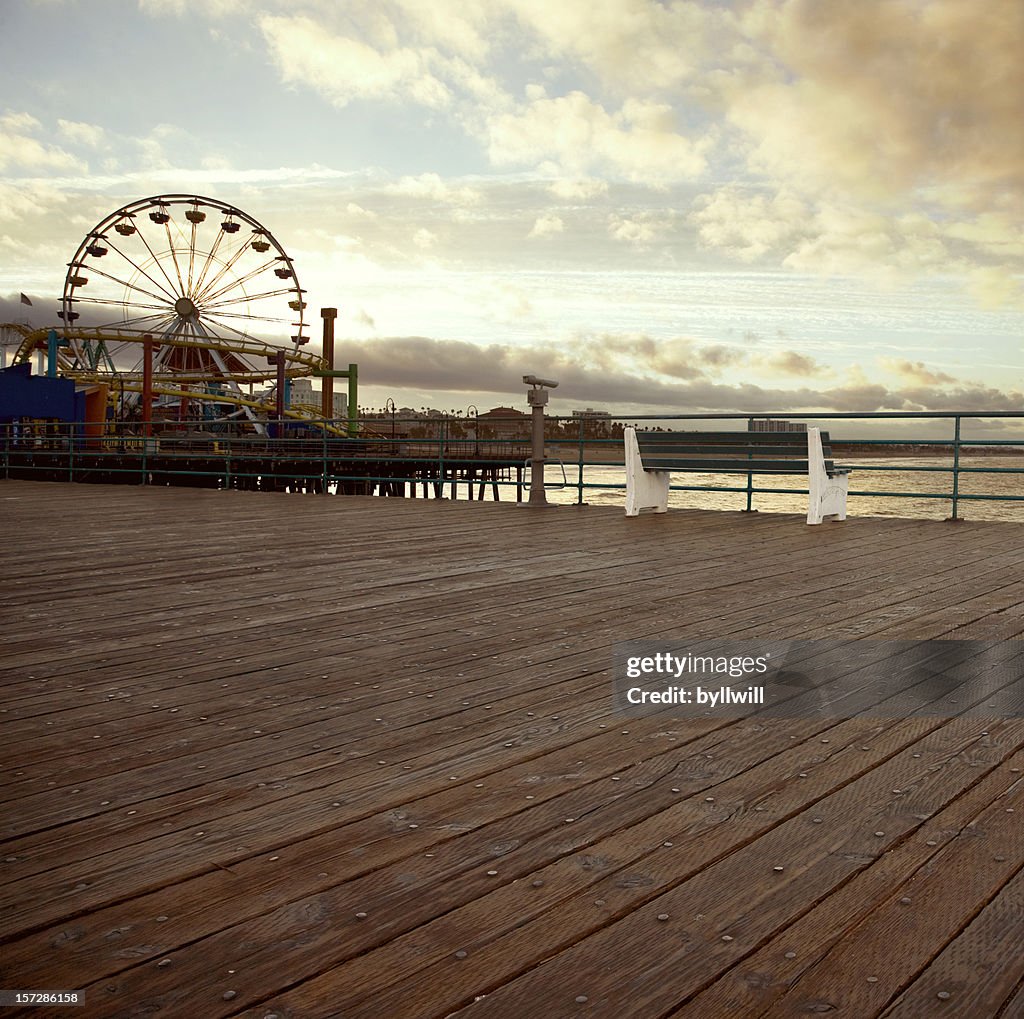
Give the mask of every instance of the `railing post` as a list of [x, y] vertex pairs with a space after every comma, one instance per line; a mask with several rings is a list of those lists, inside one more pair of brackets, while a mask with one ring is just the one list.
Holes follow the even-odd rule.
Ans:
[[578, 474], [578, 496], [577, 505], [583, 505], [584, 465], [584, 418], [581, 416], [579, 420], [579, 441]]
[[323, 494], [328, 494], [328, 480], [327, 457], [327, 422], [325, 418], [322, 430], [322, 476]]
[[[753, 476], [751, 472], [748, 472], [747, 477], [746, 504], [745, 512], [752, 512], [753, 482], [752, 483]], [[748, 433], [753, 432], [754, 419], [750, 418], [747, 422], [747, 427]], [[748, 453], [748, 459], [752, 459], [752, 453]]]
[[959, 484], [959, 463], [961, 432], [961, 418], [959, 414], [955, 417], [955, 425], [953, 457], [952, 513], [949, 522], [959, 522], [958, 514]]
[[438, 481], [435, 487], [435, 495], [443, 500], [444, 472], [444, 443], [445, 439], [444, 418], [438, 420]]
[[69, 423], [67, 432], [68, 452], [69, 482], [74, 482], [74, 455], [75, 433], [75, 427], [74, 423]]

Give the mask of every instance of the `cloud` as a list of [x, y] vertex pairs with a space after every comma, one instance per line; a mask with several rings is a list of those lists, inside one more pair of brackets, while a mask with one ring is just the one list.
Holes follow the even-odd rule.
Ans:
[[83, 122], [76, 122], [63, 119], [57, 119], [58, 132], [71, 143], [91, 148], [98, 148], [103, 145], [106, 138], [104, 128]]
[[445, 107], [451, 102], [451, 95], [445, 84], [431, 73], [430, 66], [437, 53], [431, 50], [396, 46], [384, 52], [361, 40], [331, 33], [323, 25], [304, 15], [288, 16], [265, 15], [259, 19], [259, 25], [282, 80], [289, 84], [311, 87], [326, 97], [336, 106], [343, 107], [356, 100], [375, 99], [407, 99], [427, 107]]
[[712, 344], [700, 348], [697, 353], [702, 363], [713, 369], [717, 370], [736, 365], [744, 361], [748, 355], [742, 349], [722, 344]]
[[806, 0], [755, 5], [744, 26], [750, 39], [763, 52], [762, 74], [775, 79], [748, 83], [730, 96], [729, 117], [751, 141], [751, 162], [776, 180], [799, 181], [816, 193], [881, 199], [902, 196], [919, 187], [969, 181], [979, 187], [1019, 187], [1024, 179], [1024, 139], [1019, 129], [1024, 72], [1019, 56], [1024, 38], [1024, 10], [1017, 0], [994, 0], [981, 6], [961, 0], [860, 0], [855, 4], [824, 4]]
[[359, 219], [367, 219], [372, 220], [377, 218], [377, 213], [366, 209], [354, 202], [348, 202], [346, 205], [346, 211], [352, 218]]
[[[50, 324], [54, 318], [55, 302], [52, 297], [43, 296], [33, 291], [25, 291], [32, 303], [31, 307], [22, 303], [19, 292], [0, 297], [0, 323], [26, 323], [34, 327]], [[0, 337], [0, 343], [6, 346], [9, 361], [22, 339], [17, 331], [6, 331]]]
[[406, 176], [384, 190], [392, 193], [417, 198], [428, 198], [436, 202], [452, 205], [471, 206], [480, 203], [482, 196], [477, 189], [465, 185], [453, 186], [447, 183], [436, 173], [427, 172], [416, 176]]
[[700, 239], [707, 246], [719, 249], [742, 261], [751, 262], [767, 254], [781, 255], [790, 252], [799, 240], [807, 236], [812, 230], [812, 212], [793, 192], [782, 191], [772, 194], [739, 185], [727, 185], [697, 199], [690, 219], [697, 226]]
[[[861, 0], [851, 5], [813, 0], [754, 0], [738, 5], [648, 0], [566, 1], [554, 5], [546, 0], [359, 0], [341, 7], [318, 0], [214, 0], [206, 5], [184, 0], [147, 0], [146, 9], [222, 18], [245, 15], [255, 23], [282, 82], [314, 91], [341, 109], [355, 102], [416, 105], [450, 131], [462, 131], [494, 168], [557, 179], [546, 186], [558, 201], [583, 205], [608, 194], [609, 180], [656, 190], [714, 178], [692, 208], [690, 221], [706, 251], [745, 262], [837, 275], [871, 275], [894, 285], [922, 276], [953, 275], [983, 307], [1018, 307], [1024, 299], [1014, 280], [1024, 269], [1024, 133], [1019, 129], [1024, 81], [1024, 6], [1017, 0]], [[653, 241], [648, 224], [619, 208], [624, 223], [612, 235], [640, 250]]]
[[608, 193], [609, 186], [607, 181], [594, 179], [580, 178], [564, 178], [552, 182], [548, 189], [552, 195], [566, 202], [587, 202]]
[[544, 213], [538, 216], [527, 236], [531, 238], [541, 238], [550, 236], [563, 232], [565, 228], [562, 219], [558, 216], [552, 213]]
[[438, 239], [436, 234], [422, 227], [413, 234], [413, 244], [422, 250], [428, 250], [434, 246]]
[[494, 6], [482, 0], [433, 0], [429, 3], [424, 3], [420, 0], [399, 0], [399, 6], [403, 18], [420, 38], [470, 61], [482, 61], [491, 49], [487, 29]]
[[376, 329], [376, 324], [375, 319], [363, 308], [359, 308], [352, 314], [352, 322], [356, 325], [363, 328]]
[[1009, 277], [1024, 268], [1024, 134], [1019, 129], [1024, 91], [1024, 7], [1016, 0], [997, 0], [981, 6], [959, 0], [860, 0], [855, 4], [827, 4], [804, 0], [766, 0], [743, 9], [734, 23], [753, 51], [753, 59], [710, 76], [728, 126], [727, 137], [746, 165], [747, 186], [726, 186], [704, 197], [693, 214], [703, 242], [744, 261], [768, 257], [800, 271], [888, 276], [892, 282], [928, 274], [956, 274], [983, 306], [1020, 306], [1022, 293]]
[[1024, 309], [1024, 282], [1020, 270], [1014, 271], [1007, 267], [995, 266], [979, 266], [969, 270], [967, 274], [967, 290], [983, 308], [1013, 307], [1019, 309]]
[[956, 383], [956, 379], [946, 373], [930, 369], [920, 361], [915, 362], [884, 357], [881, 361], [882, 366], [911, 382], [931, 386], [938, 386]]
[[790, 350], [758, 358], [757, 363], [761, 368], [773, 374], [779, 374], [803, 377], [814, 377], [831, 374], [831, 369], [817, 361], [815, 358]]
[[45, 216], [69, 201], [69, 195], [55, 183], [44, 180], [35, 180], [12, 183], [0, 181], [0, 224], [9, 221], [23, 219], [30, 216]]
[[[518, 390], [518, 378], [527, 370], [560, 380], [559, 397], [583, 402], [643, 406], [673, 412], [735, 411], [742, 413], [852, 412], [861, 413], [889, 410], [948, 410], [968, 406], [977, 411], [1018, 409], [1024, 399], [1024, 392], [963, 383], [955, 388], [920, 386], [897, 389], [857, 380], [840, 387], [784, 389], [749, 384], [729, 385], [710, 381], [697, 370], [665, 380], [625, 371], [608, 372], [608, 364], [622, 364], [615, 358], [629, 352], [655, 349], [661, 344], [641, 335], [603, 335], [578, 338], [564, 350], [546, 346], [477, 345], [466, 342], [413, 336], [350, 342], [346, 349], [360, 367], [360, 377], [368, 386], [407, 387], [417, 391], [460, 392], [507, 394]], [[684, 354], [689, 342], [682, 337], [675, 355]], [[606, 358], [594, 358], [598, 349], [605, 349]]]
[[639, 249], [644, 249], [663, 236], [671, 229], [671, 209], [663, 213], [640, 213], [629, 217], [613, 213], [608, 215], [607, 226], [609, 236], [618, 241], [627, 243]]
[[635, 0], [610, 0], [597, 4], [583, 0], [564, 0], [555, 4], [545, 0], [511, 0], [510, 5], [523, 26], [535, 33], [548, 56], [554, 59], [573, 59], [597, 74], [612, 87], [627, 93], [675, 90], [695, 76], [713, 47], [712, 37], [722, 16], [695, 3], [662, 4]]
[[586, 176], [589, 170], [599, 169], [642, 182], [660, 182], [698, 177], [706, 168], [706, 156], [712, 142], [710, 135], [691, 139], [677, 132], [673, 110], [668, 104], [630, 99], [616, 112], [612, 112], [577, 89], [561, 97], [536, 96], [516, 111], [489, 116], [485, 131], [488, 154], [493, 164], [550, 167], [568, 175]]
[[0, 119], [0, 171], [17, 167], [33, 171], [70, 170], [85, 170], [85, 164], [70, 153], [58, 147], [44, 144], [31, 136], [42, 129], [42, 124], [29, 113], [8, 113]]

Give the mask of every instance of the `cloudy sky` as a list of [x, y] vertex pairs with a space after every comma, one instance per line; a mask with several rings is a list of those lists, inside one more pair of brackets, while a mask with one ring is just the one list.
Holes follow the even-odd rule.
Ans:
[[107, 214], [133, 199], [170, 192], [206, 195], [236, 205], [270, 228], [293, 258], [318, 330], [320, 306], [339, 306], [339, 360], [359, 362], [365, 403], [460, 408], [524, 402], [518, 376], [531, 371], [562, 380], [552, 410], [594, 405], [625, 412], [1018, 409], [1024, 406], [1024, 8], [1020, 0], [702, 0], [137, 0], [3, 0], [0, 20], [0, 318], [24, 318], [18, 292], [30, 294], [39, 321], [54, 319], [68, 262], [85, 234]]

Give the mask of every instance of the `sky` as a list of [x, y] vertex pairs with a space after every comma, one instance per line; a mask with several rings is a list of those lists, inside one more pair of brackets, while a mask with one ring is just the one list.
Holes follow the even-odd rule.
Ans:
[[236, 206], [270, 230], [292, 258], [309, 303], [314, 348], [319, 344], [319, 307], [338, 307], [337, 361], [359, 363], [363, 405], [525, 407], [523, 373], [560, 380], [550, 411], [596, 406], [617, 413], [1024, 410], [1024, 5], [1018, 0], [772, 0], [681, 2], [642, 0], [3, 0], [0, 20], [0, 320], [55, 321], [68, 263], [89, 230], [129, 201], [167, 193], [201, 194]]

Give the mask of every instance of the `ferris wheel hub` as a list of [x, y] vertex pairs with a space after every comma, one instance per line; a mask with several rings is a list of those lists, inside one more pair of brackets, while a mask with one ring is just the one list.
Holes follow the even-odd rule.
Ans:
[[174, 307], [176, 314], [182, 318], [190, 318], [196, 315], [197, 310], [195, 304], [188, 297], [181, 297], [176, 300]]

